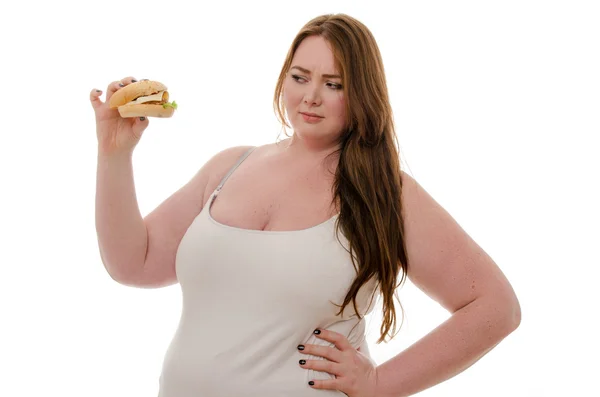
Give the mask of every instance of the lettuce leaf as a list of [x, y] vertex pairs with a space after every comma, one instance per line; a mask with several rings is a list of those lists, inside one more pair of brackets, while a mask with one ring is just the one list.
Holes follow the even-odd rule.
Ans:
[[162, 104], [163, 108], [172, 107], [173, 109], [177, 109], [178, 105], [177, 105], [176, 101], [172, 101], [174, 102], [170, 102]]

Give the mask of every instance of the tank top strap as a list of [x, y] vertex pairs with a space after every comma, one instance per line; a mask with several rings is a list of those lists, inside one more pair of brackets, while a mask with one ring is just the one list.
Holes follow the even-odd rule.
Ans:
[[256, 148], [257, 147], [252, 147], [247, 151], [239, 158], [237, 162], [228, 172], [222, 179], [215, 191], [215, 195], [219, 192], [227, 180], [230, 176], [239, 166]]

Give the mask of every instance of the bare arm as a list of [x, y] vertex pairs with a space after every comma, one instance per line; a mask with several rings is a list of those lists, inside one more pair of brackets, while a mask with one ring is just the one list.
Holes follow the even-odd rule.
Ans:
[[134, 183], [132, 161], [132, 153], [127, 153], [108, 155], [99, 153], [97, 167], [95, 221], [100, 254], [106, 270], [113, 279], [118, 280], [125, 278], [143, 265], [147, 244], [147, 231], [138, 206]]
[[465, 370], [493, 348], [518, 327], [521, 318], [520, 305], [511, 285], [495, 262], [425, 190], [411, 177], [403, 173], [403, 188], [402, 197], [405, 208], [406, 237], [409, 262], [408, 278], [420, 289], [452, 314], [450, 318], [414, 344], [393, 358], [377, 367], [378, 383], [378, 397], [410, 396], [448, 379]]
[[205, 192], [214, 189], [221, 179], [250, 146], [238, 146], [223, 150], [215, 155], [201, 167], [191, 180], [165, 200], [142, 220], [136, 200], [130, 160], [111, 163], [105, 175], [99, 172], [99, 179], [97, 209], [97, 228], [103, 232], [98, 234], [102, 257], [108, 272], [118, 282], [125, 285], [146, 288], [159, 288], [177, 283], [176, 266], [176, 256], [179, 245], [188, 228], [202, 209], [207, 199]]

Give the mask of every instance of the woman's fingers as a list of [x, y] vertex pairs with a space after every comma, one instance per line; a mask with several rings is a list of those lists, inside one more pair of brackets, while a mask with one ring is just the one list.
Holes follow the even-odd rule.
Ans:
[[103, 105], [103, 103], [100, 98], [102, 92], [101, 90], [93, 89], [90, 93], [90, 99], [92, 106], [95, 110], [99, 107]]
[[107, 90], [106, 102], [108, 102], [114, 93], [119, 89], [130, 83], [138, 81], [134, 77], [130, 76], [128, 77], [124, 78], [119, 81], [114, 81], [108, 85]]
[[119, 89], [129, 84], [133, 83], [138, 81], [132, 76], [128, 76], [118, 81], [114, 81], [109, 84], [107, 88], [106, 98], [104, 103], [100, 98], [102, 91], [97, 89], [93, 89], [90, 93], [90, 99], [92, 106], [95, 110], [104, 104], [109, 101], [113, 94]]

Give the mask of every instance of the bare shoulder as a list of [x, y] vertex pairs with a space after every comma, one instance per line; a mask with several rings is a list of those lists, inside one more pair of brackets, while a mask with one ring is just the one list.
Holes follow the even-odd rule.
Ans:
[[484, 296], [499, 300], [498, 305], [515, 308], [518, 304], [512, 287], [492, 258], [488, 255], [444, 208], [411, 176], [402, 171], [402, 202], [408, 260], [408, 277], [416, 286], [450, 312], [454, 312], [476, 299]]
[[249, 150], [252, 146], [236, 146], [222, 150], [211, 157], [196, 173], [187, 183], [161, 203], [158, 207], [145, 217], [144, 221], [148, 234], [146, 258], [141, 271], [122, 281], [127, 284], [149, 288], [155, 288], [170, 285], [177, 282], [176, 267], [176, 255], [180, 241], [195, 218], [200, 212], [208, 199], [206, 191], [214, 185], [213, 190], [218, 182], [244, 153]]
[[235, 146], [224, 149], [214, 155], [203, 167], [203, 169], [198, 172], [205, 171], [208, 175], [208, 179], [205, 185], [203, 200], [204, 203], [208, 199], [211, 192], [215, 189], [226, 174], [244, 154], [255, 146], [243, 145], [241, 146]]

